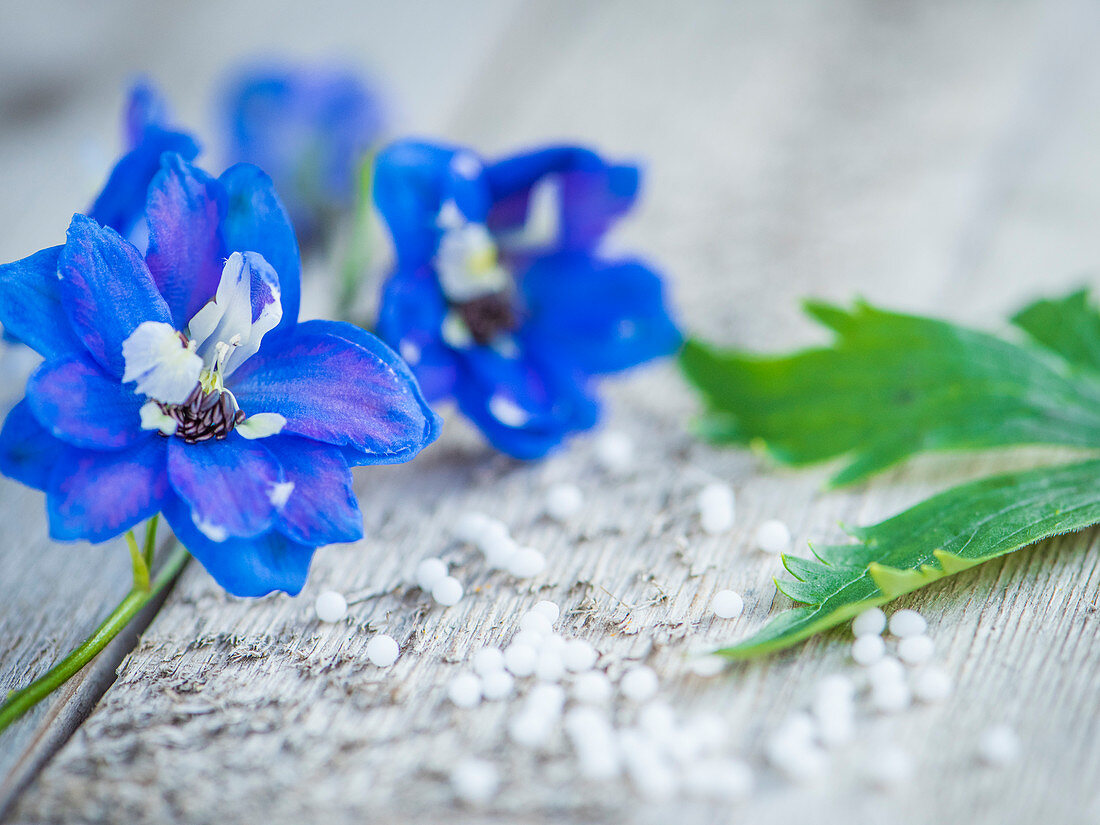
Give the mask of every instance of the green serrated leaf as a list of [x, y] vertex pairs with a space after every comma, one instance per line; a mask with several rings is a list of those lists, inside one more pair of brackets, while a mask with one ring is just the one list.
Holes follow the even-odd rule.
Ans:
[[854, 532], [858, 543], [821, 548], [815, 561], [786, 556], [783, 563], [796, 580], [776, 582], [781, 590], [806, 605], [785, 611], [743, 642], [718, 652], [738, 660], [785, 648], [853, 617], [868, 607], [881, 604], [943, 578], [1047, 538], [1100, 523], [1100, 459], [1075, 464], [1000, 475], [959, 486], [931, 498], [883, 522]]
[[[1073, 374], [1069, 364], [1054, 355], [1068, 355], [1069, 343], [1050, 344], [1051, 352], [1043, 352], [940, 321], [883, 311], [859, 302], [850, 310], [810, 301], [806, 312], [836, 333], [833, 345], [778, 358], [715, 349], [697, 340], [687, 342], [680, 357], [683, 371], [702, 393], [709, 409], [697, 426], [702, 437], [718, 443], [762, 444], [778, 461], [800, 466], [845, 455], [851, 460], [832, 480], [838, 485], [856, 481], [922, 451], [976, 449], [1029, 443], [1100, 449], [1100, 376]], [[1036, 330], [1045, 329], [1035, 310], [1020, 324], [1039, 340]], [[1094, 344], [1100, 350], [1100, 327]]]
[[1038, 344], [1056, 353], [1077, 368], [1100, 372], [1100, 313], [1090, 304], [1087, 290], [1080, 290], [1060, 299], [1038, 301], [1021, 310], [1012, 320]]

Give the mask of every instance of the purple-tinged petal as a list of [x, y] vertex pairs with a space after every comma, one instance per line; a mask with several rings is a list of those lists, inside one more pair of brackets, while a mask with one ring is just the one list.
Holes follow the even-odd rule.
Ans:
[[221, 275], [224, 259], [218, 227], [226, 213], [226, 196], [222, 185], [175, 153], [164, 156], [162, 166], [149, 188], [146, 213], [149, 231], [148, 267], [170, 310], [173, 326], [182, 330], [198, 310], [214, 297]]
[[106, 452], [67, 448], [53, 470], [47, 497], [47, 505], [51, 537], [57, 540], [84, 539], [95, 543], [108, 540], [159, 512], [169, 491], [165, 460], [165, 439], [150, 438], [125, 450]]
[[447, 305], [437, 281], [429, 270], [413, 274], [400, 272], [393, 275], [384, 286], [376, 328], [379, 337], [400, 354], [412, 370], [426, 399], [431, 402], [448, 396], [452, 393], [457, 373], [454, 352], [440, 339], [440, 330], [447, 312]]
[[8, 413], [0, 434], [0, 472], [32, 488], [44, 491], [48, 489], [51, 473], [65, 449], [65, 445], [42, 427], [31, 412], [29, 403], [24, 399]]
[[279, 465], [273, 455], [259, 442], [249, 441], [232, 433], [224, 440], [211, 440], [190, 445], [178, 437], [169, 439], [168, 466], [171, 484], [180, 497], [190, 506], [194, 523], [203, 534], [214, 540], [222, 540], [226, 537], [253, 537], [271, 528], [277, 514], [272, 498], [276, 494], [276, 487], [285, 480]]
[[70, 359], [45, 362], [34, 372], [28, 382], [26, 400], [35, 417], [52, 435], [74, 446], [97, 450], [119, 450], [151, 436], [140, 428], [140, 408], [145, 400], [122, 386], [117, 379], [108, 375], [85, 354]]
[[219, 179], [227, 194], [228, 208], [220, 229], [224, 253], [252, 251], [260, 253], [274, 269], [279, 278], [283, 316], [278, 328], [290, 328], [297, 322], [300, 300], [300, 257], [298, 245], [290, 220], [274, 189], [271, 179], [255, 165], [241, 163], [230, 167]]
[[222, 587], [233, 595], [241, 597], [260, 597], [277, 590], [297, 595], [305, 584], [311, 559], [315, 548], [298, 544], [275, 530], [250, 538], [229, 538], [222, 542], [214, 542], [195, 527], [189, 507], [175, 496], [170, 496], [162, 509], [169, 524], [178, 539]]
[[352, 486], [351, 472], [340, 448], [306, 439], [289, 436], [275, 436], [264, 441], [281, 465], [286, 479], [286, 499], [280, 509], [280, 529], [293, 540], [312, 546], [359, 540], [363, 535], [362, 518]]
[[58, 260], [63, 247], [57, 246], [42, 250], [24, 259], [0, 266], [0, 320], [6, 332], [26, 344], [47, 359], [65, 357], [84, 351], [84, 347], [73, 331], [61, 305], [58, 277]]
[[59, 293], [72, 327], [92, 357], [112, 375], [120, 378], [124, 371], [122, 344], [139, 324], [146, 321], [172, 322], [168, 308], [138, 250], [111, 228], [102, 227], [90, 218], [79, 214], [73, 217], [58, 263]]
[[572, 364], [590, 374], [617, 372], [674, 352], [681, 345], [681, 335], [668, 314], [661, 278], [644, 264], [634, 261], [607, 262], [582, 254], [565, 253], [538, 259], [523, 276], [521, 281], [527, 307], [531, 314], [527, 332], [539, 340], [544, 348], [555, 352], [562, 362]]
[[339, 446], [350, 446], [366, 454], [366, 463], [398, 463], [409, 459], [437, 437], [440, 421], [428, 406], [405, 362], [375, 336], [349, 324], [310, 320], [273, 340], [234, 372], [228, 382], [240, 405], [249, 415], [262, 412], [278, 412], [288, 420], [283, 432]]
[[128, 149], [133, 150], [141, 144], [149, 127], [160, 127], [165, 129], [169, 126], [170, 116], [168, 104], [157, 88], [147, 78], [141, 78], [134, 83], [129, 92], [124, 112], [123, 129]]

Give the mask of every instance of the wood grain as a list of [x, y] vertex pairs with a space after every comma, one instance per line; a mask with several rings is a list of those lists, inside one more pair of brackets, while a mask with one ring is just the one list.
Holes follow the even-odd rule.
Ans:
[[[23, 795], [12, 821], [565, 822], [891, 821], [901, 823], [1090, 822], [1100, 813], [1094, 783], [1100, 769], [1100, 649], [1096, 644], [1100, 557], [1096, 531], [1063, 537], [955, 577], [900, 602], [923, 611], [957, 691], [948, 702], [890, 717], [861, 717], [859, 741], [838, 755], [825, 782], [793, 786], [760, 763], [761, 739], [808, 698], [821, 675], [848, 668], [844, 631], [708, 681], [687, 674], [684, 654], [698, 646], [737, 639], [785, 605], [771, 583], [777, 563], [750, 550], [751, 531], [765, 518], [784, 518], [799, 543], [839, 539], [838, 523], [874, 521], [962, 478], [1049, 458], [1047, 453], [926, 458], [851, 491], [821, 493], [827, 469], [798, 473], [769, 467], [742, 451], [720, 451], [693, 441], [686, 429], [695, 401], [667, 363], [607, 383], [608, 424], [636, 439], [636, 467], [623, 478], [610, 478], [595, 466], [589, 438], [538, 466], [495, 457], [452, 415], [440, 442], [412, 465], [364, 471], [358, 478], [368, 538], [319, 552], [304, 596], [242, 601], [225, 596], [197, 566], [190, 567], [93, 715]], [[684, 324], [713, 339], [776, 350], [814, 339], [795, 304], [805, 294], [846, 301], [858, 293], [894, 307], [942, 314], [989, 326], [1033, 293], [1066, 288], [1100, 258], [1100, 237], [1090, 227], [1100, 204], [1100, 169], [1093, 149], [1100, 91], [1096, 9], [1084, 2], [681, 4], [622, 2], [525, 6], [448, 121], [446, 134], [497, 151], [561, 135], [650, 162], [645, 206], [615, 237], [616, 248], [642, 250], [667, 270]], [[522, 610], [538, 598], [552, 598], [566, 608], [566, 627], [596, 644], [612, 674], [641, 659], [659, 670], [665, 697], [683, 712], [718, 711], [730, 722], [739, 749], [759, 770], [759, 788], [741, 807], [648, 803], [625, 783], [588, 784], [578, 779], [564, 742], [537, 756], [505, 742], [503, 705], [458, 712], [444, 700], [446, 683], [473, 649], [508, 639]], [[548, 571], [527, 585], [486, 570], [478, 557], [449, 539], [454, 520], [471, 507], [493, 513], [549, 557]], [[488, 811], [456, 808], [445, 776], [455, 759], [472, 752], [502, 765], [506, 784]], [[419, 559], [443, 553], [470, 593], [457, 607], [441, 611], [407, 584]], [[860, 768], [885, 741], [903, 744], [919, 765], [917, 780], [890, 793], [869, 792]], [[738, 525], [725, 537], [699, 531], [693, 500], [702, 483], [729, 480], [738, 494]], [[1002, 720], [1016, 727], [1025, 745], [1024, 759], [998, 772], [974, 764], [978, 732]], [[540, 515], [546, 485], [563, 478], [586, 491], [584, 511], [566, 528]], [[345, 623], [322, 627], [313, 616], [312, 598], [326, 587], [347, 592], [354, 604]], [[368, 665], [363, 648], [375, 628], [399, 639], [403, 657], [387, 672]], [[745, 594], [746, 614], [730, 622], [710, 617], [709, 596], [725, 586]]]

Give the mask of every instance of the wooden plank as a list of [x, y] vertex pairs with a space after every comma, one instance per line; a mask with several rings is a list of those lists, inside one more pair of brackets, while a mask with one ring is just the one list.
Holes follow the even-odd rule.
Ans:
[[[837, 523], [876, 520], [960, 478], [1035, 459], [1037, 455], [922, 459], [861, 489], [822, 494], [823, 472], [776, 471], [747, 454], [697, 445], [684, 430], [695, 402], [667, 364], [609, 384], [610, 422], [637, 440], [636, 468], [613, 482], [595, 468], [588, 440], [540, 465], [517, 465], [489, 454], [459, 421], [450, 419], [441, 442], [411, 466], [371, 470], [360, 475], [367, 539], [320, 552], [303, 598], [231, 599], [193, 566], [130, 658], [101, 705], [19, 802], [16, 820], [433, 822], [764, 821], [1086, 822], [1097, 813], [1090, 785], [1100, 769], [1097, 626], [1100, 556], [1095, 531], [1059, 539], [959, 576], [904, 600], [930, 617], [940, 660], [958, 682], [951, 701], [888, 718], [861, 718], [859, 740], [837, 756], [826, 782], [793, 787], [761, 765], [759, 791], [734, 813], [699, 803], [652, 804], [625, 783], [581, 783], [562, 743], [538, 756], [503, 742], [504, 706], [457, 712], [444, 699], [445, 684], [473, 649], [508, 639], [522, 608], [545, 596], [567, 607], [565, 627], [593, 641], [613, 671], [643, 658], [661, 673], [665, 696], [680, 710], [721, 712], [755, 767], [767, 732], [806, 703], [819, 676], [847, 668], [843, 632], [708, 682], [686, 674], [685, 651], [739, 637], [784, 605], [771, 586], [776, 561], [750, 551], [751, 531], [766, 517], [787, 520], [799, 543], [840, 539]], [[1100, 207], [1100, 175], [1091, 148], [1100, 65], [1091, 46], [1098, 22], [1091, 4], [1071, 2], [684, 4], [677, 6], [621, 1], [583, 7], [548, 3], [527, 10], [452, 121], [451, 134], [498, 150], [562, 134], [652, 160], [647, 203], [615, 244], [648, 251], [671, 272], [682, 317], [705, 336], [772, 348], [808, 339], [794, 300], [808, 293], [845, 301], [857, 292], [894, 306], [987, 322], [1034, 291], [1057, 289], [1078, 275], [1059, 266], [1098, 259], [1098, 240], [1080, 221]], [[522, 541], [546, 550], [550, 568], [530, 586], [487, 572], [476, 556], [449, 540], [449, 526], [470, 507], [498, 514]], [[501, 764], [506, 785], [487, 813], [455, 809], [445, 776], [455, 759], [472, 752]], [[419, 559], [443, 552], [471, 593], [451, 610], [432, 609], [407, 583]], [[728, 479], [738, 491], [738, 524], [729, 537], [703, 536], [693, 514], [694, 493], [711, 478]], [[920, 779], [889, 794], [869, 793], [860, 769], [884, 741], [902, 743], [918, 762]], [[1020, 731], [1027, 757], [1001, 772], [976, 768], [973, 749], [979, 730], [1004, 720]], [[586, 491], [585, 510], [565, 529], [540, 516], [546, 485], [571, 479]], [[323, 627], [312, 617], [312, 597], [333, 586], [355, 601], [346, 623]], [[375, 628], [402, 642], [403, 658], [385, 673], [366, 664], [364, 645]], [[710, 618], [709, 596], [727, 585], [746, 595], [746, 615], [731, 622]]]

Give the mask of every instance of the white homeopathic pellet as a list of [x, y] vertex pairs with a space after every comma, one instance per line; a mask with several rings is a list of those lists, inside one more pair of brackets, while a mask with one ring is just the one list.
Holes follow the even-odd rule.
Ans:
[[899, 660], [891, 656], [885, 656], [867, 667], [866, 672], [869, 683], [873, 686], [880, 684], [891, 682], [904, 681], [905, 675], [905, 668]]
[[896, 612], [889, 618], [889, 631], [894, 636], [900, 638], [923, 635], [927, 628], [927, 623], [923, 616], [915, 610], [905, 609]]
[[524, 614], [521, 618], [519, 624], [520, 630], [534, 633], [540, 636], [547, 636], [553, 633], [553, 629], [552, 622], [548, 619], [544, 613], [531, 610]]
[[881, 635], [886, 628], [887, 622], [885, 613], [877, 607], [872, 607], [860, 613], [852, 622], [852, 631], [854, 636], [875, 635]]
[[852, 645], [851, 650], [852, 659], [858, 664], [866, 666], [873, 664], [883, 658], [885, 651], [885, 643], [881, 636], [873, 635], [859, 636]]
[[728, 485], [720, 483], [713, 483], [704, 487], [700, 492], [697, 498], [697, 506], [699, 511], [701, 528], [708, 534], [715, 535], [726, 532], [733, 526], [735, 519], [735, 500], [733, 491]]
[[431, 590], [431, 594], [434, 601], [443, 606], [448, 607], [456, 605], [462, 599], [463, 593], [463, 589], [461, 583], [455, 578], [451, 576], [446, 576], [434, 584]]
[[756, 547], [763, 552], [770, 554], [779, 554], [789, 549], [791, 541], [791, 535], [787, 526], [784, 522], [774, 519], [763, 522], [758, 528], [754, 538]]
[[426, 558], [419, 563], [416, 570], [416, 581], [421, 590], [430, 593], [434, 585], [449, 574], [446, 563], [438, 558]]
[[920, 670], [913, 679], [912, 686], [913, 694], [920, 702], [933, 703], [945, 700], [952, 692], [952, 681], [950, 677], [943, 669], [933, 666], [928, 666]]
[[583, 493], [575, 484], [565, 483], [558, 483], [548, 489], [545, 507], [546, 513], [555, 520], [563, 523], [567, 522], [580, 511], [583, 505]]
[[504, 657], [503, 653], [499, 648], [493, 647], [483, 647], [472, 656], [471, 663], [474, 672], [480, 676], [484, 677], [490, 673], [498, 672], [504, 669]]
[[995, 767], [1001, 767], [1010, 764], [1018, 759], [1022, 748], [1019, 737], [1011, 727], [1005, 724], [999, 724], [986, 729], [979, 737], [978, 746], [978, 755], [982, 762]]
[[658, 689], [658, 679], [654, 671], [648, 667], [643, 665], [634, 667], [623, 675], [620, 682], [620, 691], [624, 697], [636, 702], [643, 702], [653, 697]]
[[482, 687], [481, 680], [472, 673], [460, 673], [451, 679], [447, 688], [449, 700], [459, 708], [472, 708], [480, 703], [482, 696]]
[[453, 534], [458, 540], [471, 544], [477, 544], [484, 531], [494, 520], [486, 514], [476, 511], [465, 511], [457, 520], [452, 530]]
[[342, 620], [347, 615], [347, 603], [345, 597], [340, 593], [330, 590], [319, 593], [314, 606], [317, 617], [322, 621], [328, 623], [334, 623]]
[[389, 667], [395, 663], [399, 655], [399, 644], [391, 637], [384, 634], [378, 634], [371, 638], [366, 645], [366, 654], [371, 663], [382, 668]]
[[612, 684], [606, 675], [600, 671], [588, 671], [578, 675], [573, 683], [573, 696], [579, 703], [587, 705], [602, 705], [608, 703], [611, 697], [613, 690]]
[[538, 663], [538, 653], [535, 648], [525, 644], [512, 643], [504, 651], [504, 663], [507, 670], [517, 677], [522, 678], [533, 674]]
[[897, 646], [897, 655], [905, 663], [911, 665], [918, 665], [926, 663], [932, 658], [935, 648], [933, 640], [926, 635], [916, 635], [901, 638]]
[[518, 578], [530, 578], [541, 574], [546, 566], [545, 556], [538, 550], [528, 547], [521, 547], [514, 552], [508, 560], [506, 570]]
[[889, 788], [903, 784], [911, 779], [914, 773], [914, 766], [912, 758], [901, 748], [895, 745], [888, 745], [877, 750], [870, 755], [864, 765], [864, 773], [873, 784], [883, 788]]
[[630, 469], [634, 462], [634, 444], [632, 439], [624, 433], [616, 431], [609, 431], [600, 435], [595, 441], [595, 453], [598, 463], [606, 470], [613, 473], [622, 473]]
[[714, 596], [711, 604], [713, 613], [719, 618], [726, 619], [734, 618], [739, 616], [743, 613], [744, 603], [743, 598], [736, 592], [728, 589], [717, 592]]
[[454, 768], [451, 774], [451, 783], [456, 796], [464, 802], [474, 805], [484, 805], [492, 799], [498, 790], [500, 779], [498, 769], [491, 763], [481, 759], [468, 758], [459, 762]]
[[552, 625], [557, 621], [560, 615], [560, 608], [556, 603], [546, 600], [541, 600], [531, 608], [531, 612], [539, 613], [545, 616]]
[[484, 698], [491, 700], [500, 700], [509, 697], [514, 689], [514, 677], [505, 670], [496, 670], [483, 675], [481, 685]]
[[722, 656], [713, 654], [693, 656], [688, 663], [688, 668], [694, 675], [705, 678], [709, 678], [717, 676], [725, 670], [729, 664], [729, 660]]
[[884, 682], [873, 685], [871, 693], [871, 704], [877, 710], [884, 713], [896, 713], [906, 709], [911, 705], [912, 695], [908, 685], [902, 680]]
[[590, 643], [582, 639], [573, 639], [566, 642], [562, 652], [562, 657], [565, 669], [576, 674], [589, 670], [594, 666], [597, 659], [597, 652]]

